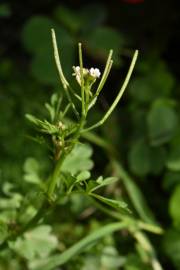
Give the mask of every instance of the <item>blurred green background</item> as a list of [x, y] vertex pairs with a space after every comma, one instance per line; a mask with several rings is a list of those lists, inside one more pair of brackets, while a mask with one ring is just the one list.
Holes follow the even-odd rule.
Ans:
[[[61, 86], [59, 82], [53, 58], [50, 29], [55, 28], [62, 57], [62, 64], [68, 79], [72, 74], [72, 66], [77, 64], [77, 44], [80, 40], [83, 44], [85, 63], [87, 67], [96, 66], [102, 71], [109, 49], [114, 49], [114, 66], [111, 74], [99, 103], [99, 108], [92, 112], [91, 122], [101, 116], [115, 96], [124, 78], [134, 50], [138, 49], [140, 54], [136, 68], [127, 90], [118, 108], [108, 122], [99, 132], [103, 137], [112, 142], [118, 151], [119, 159], [128, 172], [144, 194], [149, 205], [157, 220], [165, 230], [164, 236], [152, 239], [164, 268], [169, 270], [180, 269], [180, 124], [180, 105], [179, 101], [180, 93], [179, 74], [180, 16], [177, 1], [146, 0], [142, 1], [122, 0], [100, 1], [81, 1], [33, 0], [21, 1], [0, 1], [0, 143], [0, 184], [3, 188], [5, 182], [16, 183], [23, 189], [23, 165], [26, 158], [32, 156], [41, 161], [42, 167], [46, 168], [47, 161], [45, 157], [47, 152], [26, 137], [31, 130], [24, 116], [26, 112], [43, 116], [42, 105], [47, 101], [54, 91], [61, 91]], [[138, 261], [138, 257], [132, 249], [132, 243], [127, 239], [126, 248], [122, 251], [129, 256], [125, 270], [148, 269]], [[95, 170], [97, 174], [102, 173], [107, 164], [107, 159], [100, 150], [95, 148], [94, 157], [96, 163]], [[95, 257], [91, 256], [85, 260], [83, 270], [100, 269], [96, 264]], [[89, 261], [94, 267], [88, 269]], [[74, 269], [73, 263], [68, 269]]]

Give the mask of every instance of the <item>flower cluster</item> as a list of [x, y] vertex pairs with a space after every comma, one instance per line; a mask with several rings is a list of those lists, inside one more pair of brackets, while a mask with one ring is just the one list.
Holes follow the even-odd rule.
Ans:
[[[83, 68], [83, 77], [85, 81], [85, 83], [88, 82], [94, 83], [96, 80], [96, 79], [100, 77], [101, 73], [99, 69], [98, 68], [94, 68], [86, 69], [88, 68]], [[74, 76], [76, 77], [77, 82], [78, 82], [80, 86], [81, 84], [81, 78], [80, 67], [79, 66], [73, 67], [74, 72], [73, 75]]]

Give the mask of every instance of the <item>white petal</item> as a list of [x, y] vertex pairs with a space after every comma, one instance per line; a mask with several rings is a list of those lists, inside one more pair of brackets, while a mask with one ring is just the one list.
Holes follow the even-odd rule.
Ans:
[[90, 71], [89, 71], [91, 76], [95, 78], [99, 78], [101, 74], [98, 68], [91, 68]]

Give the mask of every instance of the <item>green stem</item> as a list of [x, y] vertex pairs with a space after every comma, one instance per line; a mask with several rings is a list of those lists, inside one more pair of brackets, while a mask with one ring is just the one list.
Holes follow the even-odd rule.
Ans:
[[102, 90], [105, 83], [110, 72], [112, 65], [113, 61], [112, 60], [113, 50], [110, 50], [109, 53], [105, 68], [100, 82], [95, 95], [98, 96], [101, 90]]
[[54, 54], [55, 61], [59, 76], [61, 81], [67, 98], [78, 120], [79, 118], [79, 114], [73, 102], [70, 94], [68, 90], [68, 89], [71, 90], [71, 87], [69, 83], [65, 77], [64, 73], [63, 72], [59, 55], [58, 48], [57, 44], [56, 37], [54, 29], [51, 29], [52, 35], [52, 40], [53, 44]]
[[31, 266], [31, 270], [40, 270], [42, 269], [47, 270], [51, 270], [56, 268], [64, 264], [70, 260], [75, 256], [76, 256], [85, 250], [87, 247], [95, 245], [99, 240], [106, 236], [115, 232], [116, 231], [122, 230], [127, 228], [127, 223], [125, 222], [115, 222], [117, 223], [112, 223], [104, 226], [101, 228], [94, 231], [87, 236], [60, 254], [51, 256], [51, 257], [38, 260], [33, 262]]
[[53, 173], [50, 180], [49, 186], [47, 192], [48, 197], [51, 199], [57, 184], [58, 178], [60, 174], [62, 164], [66, 157], [72, 150], [81, 133], [81, 131], [85, 123], [85, 117], [86, 116], [82, 115], [79, 125], [79, 126], [76, 131], [72, 140], [72, 144], [69, 146], [69, 150], [68, 153], [64, 151], [62, 151], [60, 158], [57, 163]]
[[112, 210], [110, 210], [106, 207], [105, 207], [95, 199], [91, 197], [91, 198], [93, 202], [93, 203], [97, 208], [98, 209], [103, 212], [109, 216], [118, 220], [122, 220], [122, 218], [121, 214], [118, 213]]
[[51, 29], [52, 36], [52, 40], [54, 51], [54, 56], [56, 64], [60, 78], [61, 81], [63, 85], [64, 89], [67, 89], [69, 85], [69, 84], [64, 75], [61, 64], [60, 60], [59, 55], [57, 44], [56, 37], [54, 29]]
[[85, 98], [84, 83], [83, 68], [83, 64], [82, 49], [82, 45], [80, 42], [78, 45], [79, 58], [80, 72], [81, 91], [81, 95], [82, 109], [82, 115], [85, 115]]
[[51, 199], [53, 194], [58, 180], [58, 176], [59, 176], [62, 164], [66, 156], [65, 152], [63, 152], [60, 157], [60, 158], [57, 163], [51, 178], [49, 186], [47, 192], [49, 198]]
[[133, 232], [132, 230], [132, 235], [144, 250], [147, 254], [149, 258], [150, 264], [151, 262], [152, 268], [154, 270], [163, 270], [163, 269], [156, 256], [156, 253], [151, 243], [147, 237], [143, 232], [137, 231]]

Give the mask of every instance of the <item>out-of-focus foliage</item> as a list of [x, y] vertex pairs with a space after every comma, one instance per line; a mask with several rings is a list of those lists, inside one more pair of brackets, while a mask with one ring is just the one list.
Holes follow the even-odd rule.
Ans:
[[[118, 80], [122, 79], [134, 47], [140, 49], [140, 55], [135, 73], [126, 93], [123, 101], [116, 113], [100, 131], [103, 138], [111, 143], [117, 151], [119, 160], [126, 170], [117, 172], [109, 167], [110, 152], [96, 147], [93, 156], [95, 165], [93, 178], [110, 171], [113, 176], [117, 174], [121, 181], [112, 181], [111, 187], [103, 186], [103, 192], [117, 199], [122, 197], [130, 203], [133, 214], [145, 220], [153, 220], [146, 210], [147, 203], [156, 220], [164, 229], [164, 235], [152, 237], [155, 249], [165, 269], [180, 270], [180, 174], [179, 81], [177, 77], [179, 64], [174, 64], [169, 60], [174, 53], [168, 49], [168, 40], [177, 34], [171, 24], [176, 14], [169, 7], [167, 15], [167, 4], [163, 2], [164, 16], [162, 12], [162, 5], [157, 4], [152, 20], [151, 5], [146, 3], [132, 6], [118, 1], [106, 4], [91, 4], [83, 3], [76, 7], [46, 1], [37, 5], [32, 1], [34, 9], [29, 4], [10, 3], [0, 4], [0, 17], [8, 34], [3, 33], [0, 48], [0, 75], [1, 79], [0, 92], [0, 136], [1, 142], [0, 165], [0, 244], [7, 237], [9, 230], [18, 230], [18, 226], [28, 221], [34, 214], [43, 196], [37, 192], [37, 186], [43, 187], [43, 182], [51, 166], [45, 157], [49, 154], [48, 149], [44, 149], [29, 138], [31, 130], [24, 116], [26, 112], [44, 117], [45, 113], [41, 108], [41, 104], [46, 102], [54, 91], [62, 91], [55, 68], [50, 32], [50, 28], [55, 28], [64, 69], [68, 78], [72, 74], [72, 65], [77, 65], [77, 42], [82, 41], [88, 61], [86, 65], [103, 66], [109, 49], [114, 49], [114, 68], [101, 104], [103, 108], [110, 104]], [[33, 269], [33, 260], [46, 258], [56, 251], [62, 252], [89, 233], [106, 224], [111, 219], [96, 209], [86, 197], [79, 195], [73, 195], [68, 202], [60, 199], [53, 215], [45, 217], [45, 225], [41, 225], [9, 244], [10, 250], [3, 251], [0, 255], [0, 270]], [[148, 270], [153, 268], [147, 263], [146, 255], [126, 231], [106, 236], [94, 246], [84, 250], [83, 254], [76, 256], [60, 269], [97, 270], [101, 269]], [[79, 180], [89, 178], [88, 170], [93, 166], [91, 157], [92, 149], [87, 145], [84, 150], [81, 145], [64, 164], [64, 172], [68, 174], [67, 168], [77, 175]], [[90, 121], [94, 122], [101, 114], [101, 109], [92, 112]], [[148, 15], [142, 19], [142, 11]], [[17, 23], [15, 17], [21, 17]], [[73, 159], [78, 163], [74, 167]], [[18, 215], [18, 224], [14, 223]], [[83, 169], [83, 174], [78, 174]]]

